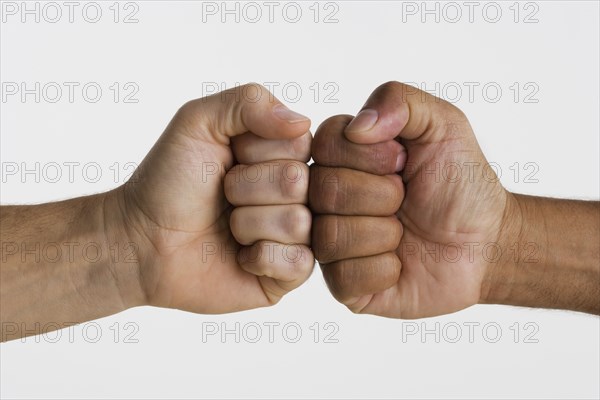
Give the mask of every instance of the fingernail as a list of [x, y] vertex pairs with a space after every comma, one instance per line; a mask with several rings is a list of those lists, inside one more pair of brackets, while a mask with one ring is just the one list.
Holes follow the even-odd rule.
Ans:
[[358, 133], [365, 132], [371, 129], [376, 123], [378, 119], [378, 112], [373, 109], [364, 109], [358, 113], [355, 117], [346, 128], [346, 132], [353, 132]]
[[405, 165], [407, 157], [407, 153], [404, 151], [403, 151], [398, 155], [396, 165], [396, 172], [398, 172], [402, 171]]
[[281, 119], [287, 121], [291, 123], [295, 123], [304, 121], [308, 120], [308, 117], [293, 111], [288, 108], [282, 104], [278, 104], [273, 107], [272, 111], [276, 116]]

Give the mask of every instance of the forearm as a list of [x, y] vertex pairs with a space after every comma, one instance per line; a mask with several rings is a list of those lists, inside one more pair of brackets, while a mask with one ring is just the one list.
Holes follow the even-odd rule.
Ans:
[[600, 314], [600, 202], [564, 200], [518, 195], [512, 195], [510, 210], [507, 210], [507, 223], [504, 232], [509, 232], [503, 240], [503, 251], [509, 254], [503, 258], [503, 262], [491, 267], [482, 287], [482, 302], [533, 307], [565, 309], [590, 313]]
[[[53, 330], [69, 325], [113, 314], [139, 302], [135, 286], [137, 270], [135, 244], [129, 244], [124, 234], [115, 222], [114, 213], [117, 199], [109, 193], [79, 198], [53, 203], [29, 206], [0, 206], [0, 262], [0, 304], [1, 340], [4, 341]], [[107, 202], [111, 211], [107, 212]]]

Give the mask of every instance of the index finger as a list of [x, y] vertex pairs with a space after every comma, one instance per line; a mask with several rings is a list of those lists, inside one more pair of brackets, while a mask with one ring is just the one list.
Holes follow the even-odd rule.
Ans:
[[339, 115], [331, 117], [323, 122], [316, 131], [313, 141], [312, 154], [316, 164], [329, 167], [342, 167], [366, 172], [377, 175], [386, 175], [401, 171], [405, 165], [407, 154], [403, 146], [397, 141], [392, 139], [384, 142], [371, 144], [357, 144], [350, 141], [343, 135], [345, 129], [353, 117], [349, 115]]
[[468, 122], [465, 116], [458, 108], [444, 100], [411, 86], [398, 82], [387, 82], [374, 90], [361, 110], [345, 130], [345, 137], [355, 143], [366, 144], [383, 142], [398, 137], [402, 139], [426, 142], [434, 142], [443, 139], [444, 130], [439, 128], [445, 124], [449, 123]]

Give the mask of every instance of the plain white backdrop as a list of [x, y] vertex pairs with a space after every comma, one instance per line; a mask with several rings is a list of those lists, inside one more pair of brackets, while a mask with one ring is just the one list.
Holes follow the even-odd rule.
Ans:
[[[167, 1], [45, 3], [4, 1], [2, 7], [0, 70], [2, 85], [1, 122], [2, 204], [32, 204], [100, 192], [121, 184], [154, 143], [177, 108], [187, 100], [209, 94], [216, 88], [254, 81], [273, 87], [274, 95], [313, 120], [312, 132], [328, 116], [341, 113], [355, 114], [375, 86], [389, 80], [412, 82], [455, 103], [467, 113], [487, 158], [497, 166], [503, 184], [511, 191], [548, 196], [597, 200], [599, 196], [599, 3], [595, 1], [403, 2], [398, 1], [300, 2], [219, 2]], [[598, 317], [569, 312], [480, 305], [452, 315], [416, 321], [402, 321], [352, 314], [329, 295], [318, 267], [308, 282], [272, 308], [214, 317], [145, 306], [68, 330], [1, 344], [1, 398], [213, 398], [226, 397], [277, 398], [290, 397], [383, 398], [599, 398], [600, 324]]]

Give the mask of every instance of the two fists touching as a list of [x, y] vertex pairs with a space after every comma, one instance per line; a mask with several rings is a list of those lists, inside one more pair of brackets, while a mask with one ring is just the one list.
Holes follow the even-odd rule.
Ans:
[[[395, 82], [377, 87], [357, 116], [335, 116], [323, 122], [312, 139], [309, 119], [290, 110], [259, 85], [248, 85], [187, 103], [178, 112], [128, 183], [109, 192], [46, 204], [0, 207], [0, 305], [0, 342], [110, 315], [138, 305], [169, 307], [201, 313], [223, 313], [272, 305], [309, 278], [317, 258], [332, 294], [352, 311], [401, 318], [415, 318], [450, 313], [480, 302], [564, 309], [600, 314], [600, 203], [525, 196], [506, 192], [482, 154], [466, 117], [454, 106], [414, 88]], [[84, 245], [67, 252], [46, 253], [60, 244]], [[97, 250], [94, 258], [86, 251], [91, 246]]]
[[[114, 265], [114, 275], [138, 273], [137, 284], [121, 291], [127, 305], [147, 304], [204, 313], [222, 313], [272, 305], [310, 277], [315, 258], [320, 262], [326, 282], [334, 296], [353, 311], [402, 318], [414, 318], [453, 312], [484, 300], [491, 264], [472, 249], [472, 243], [503, 242], [512, 198], [495, 179], [482, 179], [482, 174], [441, 177], [436, 171], [445, 166], [487, 165], [466, 117], [453, 105], [406, 85], [394, 82], [377, 87], [357, 116], [335, 116], [322, 123], [312, 140], [309, 119], [288, 109], [260, 85], [250, 84], [190, 102], [180, 109], [131, 180], [107, 199], [108, 214], [116, 217], [111, 234], [139, 245], [137, 271]], [[438, 257], [442, 248], [453, 253], [448, 257]], [[312, 155], [315, 162], [310, 168], [306, 164]]]

